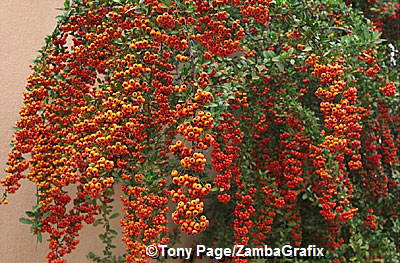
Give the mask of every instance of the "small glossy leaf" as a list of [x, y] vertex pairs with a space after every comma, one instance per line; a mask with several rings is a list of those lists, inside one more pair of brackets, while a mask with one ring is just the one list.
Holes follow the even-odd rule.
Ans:
[[20, 218], [19, 221], [24, 224], [33, 224], [33, 221], [31, 219], [25, 218]]
[[39, 232], [37, 234], [37, 241], [41, 243], [42, 243], [42, 234], [43, 233]]
[[28, 217], [34, 217], [35, 215], [35, 213], [31, 211], [27, 211], [25, 212]]
[[110, 216], [110, 220], [111, 219], [115, 218], [119, 216], [119, 213], [114, 213], [114, 214]]
[[51, 211], [47, 211], [43, 216], [43, 219], [45, 219], [51, 215]]

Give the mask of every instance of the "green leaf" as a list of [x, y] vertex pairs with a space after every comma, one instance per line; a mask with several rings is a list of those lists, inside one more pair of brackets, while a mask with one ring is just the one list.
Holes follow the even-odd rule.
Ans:
[[70, 5], [70, 0], [65, 0], [64, 4], [64, 8], [67, 9], [69, 9]]
[[93, 226], [96, 226], [100, 224], [103, 224], [103, 220], [102, 219], [98, 219], [94, 221]]
[[25, 218], [20, 218], [19, 221], [24, 224], [33, 224], [33, 221], [31, 219]]
[[39, 232], [37, 234], [37, 241], [41, 243], [42, 243], [42, 234], [43, 233]]
[[27, 211], [25, 212], [28, 217], [35, 217], [35, 213], [31, 211]]
[[51, 211], [47, 211], [43, 216], [43, 219], [45, 219], [51, 215]]
[[262, 71], [263, 70], [265, 66], [263, 65], [256, 65], [256, 69], [257, 67], [258, 71]]
[[280, 72], [284, 72], [284, 65], [281, 63], [276, 63], [277, 66]]
[[210, 190], [213, 192], [215, 192], [219, 190], [219, 188], [218, 187], [214, 187]]
[[114, 214], [110, 216], [110, 219], [112, 219], [117, 217], [121, 214], [117, 213], [114, 213]]
[[277, 57], [273, 57], [272, 60], [273, 62], [277, 62], [280, 61], [280, 56], [275, 56]]

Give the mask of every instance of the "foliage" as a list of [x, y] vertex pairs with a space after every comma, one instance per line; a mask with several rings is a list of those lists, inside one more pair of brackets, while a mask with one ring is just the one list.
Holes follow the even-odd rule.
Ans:
[[[66, 1], [57, 27], [36, 59], [29, 79], [6, 170], [8, 174], [0, 183], [5, 187], [3, 202], [20, 187], [20, 180], [26, 178], [37, 185], [37, 204], [21, 222], [31, 224], [35, 234], [47, 233], [49, 244], [48, 263], [67, 262], [62, 258], [76, 247], [83, 224], [102, 224], [106, 232], [100, 236], [105, 245], [102, 257], [91, 253], [87, 256], [97, 262], [146, 262], [145, 246], [155, 244], [171, 244], [178, 240], [180, 232], [190, 235], [200, 234], [202, 242], [211, 246], [224, 247], [241, 244], [251, 247], [267, 244], [275, 248], [289, 243], [295, 246], [316, 245], [328, 249], [327, 257], [320, 262], [400, 262], [399, 151], [399, 63], [393, 63], [385, 40], [370, 21], [341, 1], [255, 0], [251, 1], [91, 0]], [[117, 234], [110, 226], [110, 220], [119, 216], [111, 213], [115, 187], [122, 189], [123, 218], [121, 222], [126, 252], [121, 258], [112, 254], [112, 240]], [[172, 219], [179, 229], [168, 229], [168, 218]], [[76, 187], [78, 193], [74, 197], [66, 190], [72, 186]], [[174, 203], [174, 211], [169, 213], [169, 201]]]
[[359, 9], [369, 18], [374, 22], [374, 29], [384, 33], [385, 38], [392, 40], [400, 41], [400, 4], [398, 1], [388, 0], [375, 0], [363, 1], [356, 0], [352, 1], [345, 1], [349, 4], [351, 3], [355, 8]]

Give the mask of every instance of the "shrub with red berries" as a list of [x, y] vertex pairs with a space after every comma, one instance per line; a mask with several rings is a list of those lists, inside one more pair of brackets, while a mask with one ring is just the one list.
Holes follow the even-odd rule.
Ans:
[[[293, 245], [299, 247], [314, 245], [325, 248], [327, 256], [319, 262], [398, 262], [400, 253], [400, 167], [399, 63], [394, 63], [386, 39], [390, 34], [381, 35], [374, 14], [371, 21], [360, 15], [348, 1], [282, 1], [260, 0], [245, 1], [89, 0], [68, 0], [55, 31], [46, 38], [46, 45], [32, 67], [6, 168], [7, 174], [0, 182], [5, 192], [0, 202], [6, 204], [8, 195], [17, 191], [23, 178], [37, 186], [37, 203], [21, 221], [30, 225], [40, 241], [43, 234], [48, 242], [47, 263], [66, 263], [65, 257], [78, 245], [80, 232], [85, 224], [104, 225], [105, 233], [100, 236], [105, 246], [103, 255], [88, 254], [96, 262], [149, 262], [145, 246], [166, 244], [173, 246], [181, 234], [198, 235], [207, 246], [228, 247], [238, 243], [248, 247]], [[110, 227], [110, 221], [119, 216], [112, 213], [116, 189], [120, 189], [122, 238], [126, 246], [125, 255], [113, 255], [113, 239], [119, 234]], [[396, 18], [396, 4], [384, 4], [381, 8], [389, 8]], [[243, 258], [233, 258], [238, 262], [248, 261]], [[67, 191], [76, 187], [76, 195]], [[171, 230], [168, 222], [176, 224]]]

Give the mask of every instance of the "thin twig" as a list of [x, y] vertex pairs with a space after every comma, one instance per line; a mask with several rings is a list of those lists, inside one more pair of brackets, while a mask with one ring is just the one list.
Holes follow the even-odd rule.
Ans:
[[193, 52], [192, 47], [191, 39], [189, 39], [188, 44], [189, 57], [191, 62], [192, 79], [195, 80], [195, 71], [194, 56]]
[[267, 40], [267, 38], [256, 38], [250, 34], [250, 33], [245, 30], [244, 29], [245, 34], [253, 40], [256, 41]]
[[326, 26], [328, 27], [321, 27], [318, 29], [324, 29], [339, 30], [344, 31], [348, 33], [354, 33], [350, 30], [342, 27], [336, 27], [334, 26], [330, 27]]
[[123, 14], [126, 14], [136, 9], [136, 7], [133, 7], [131, 8], [124, 12], [126, 13]]

